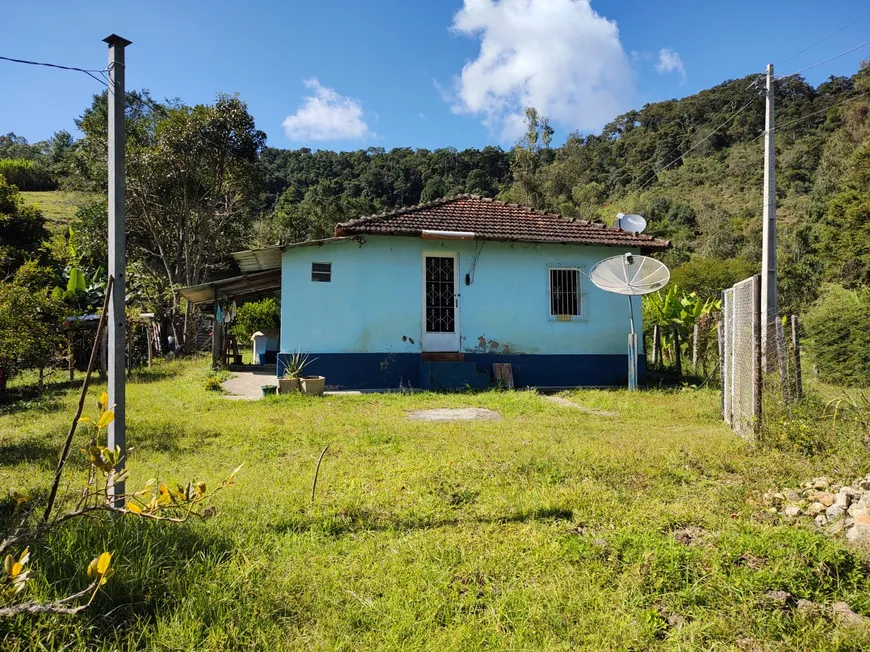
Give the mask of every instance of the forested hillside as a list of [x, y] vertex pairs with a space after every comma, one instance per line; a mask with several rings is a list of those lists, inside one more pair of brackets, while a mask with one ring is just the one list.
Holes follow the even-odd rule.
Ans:
[[[368, 149], [349, 153], [269, 148], [240, 97], [219, 95], [212, 105], [187, 106], [178, 101], [159, 103], [144, 92], [128, 93], [128, 216], [131, 299], [147, 310], [182, 322], [187, 312], [172, 289], [234, 272], [228, 253], [249, 246], [329, 236], [338, 221], [464, 192], [492, 196], [564, 214], [613, 223], [617, 211], [642, 213], [654, 234], [671, 239], [674, 247], [664, 256], [681, 286], [708, 295], [757, 270], [760, 255], [764, 94], [761, 79], [753, 76], [727, 82], [684, 99], [659, 102], [617, 117], [597, 135], [570, 134], [562, 146], [552, 147], [553, 130], [533, 108], [527, 110], [528, 134], [511, 149]], [[784, 311], [801, 311], [817, 297], [826, 280], [853, 289], [870, 284], [870, 115], [870, 70], [866, 65], [852, 77], [834, 77], [814, 88], [798, 76], [777, 80], [777, 188], [780, 241], [781, 303]], [[56, 189], [106, 193], [105, 95], [101, 95], [79, 117], [80, 140], [63, 131], [47, 142], [32, 144], [14, 134], [0, 137], [0, 174], [22, 190]], [[8, 283], [25, 260], [62, 286], [70, 268], [80, 269], [86, 278], [96, 277], [105, 255], [105, 199], [80, 209], [69, 230], [55, 232], [42, 246], [20, 242], [10, 214], [25, 214], [22, 200], [7, 192], [6, 204], [21, 206], [0, 216], [0, 270]]]

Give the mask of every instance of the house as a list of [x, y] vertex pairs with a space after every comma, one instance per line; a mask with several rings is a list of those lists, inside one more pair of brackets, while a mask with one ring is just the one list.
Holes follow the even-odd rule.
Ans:
[[[306, 373], [324, 375], [329, 386], [352, 389], [413, 387], [446, 388], [491, 386], [493, 363], [509, 363], [517, 386], [615, 386], [627, 383], [628, 298], [598, 290], [585, 275], [593, 265], [604, 258], [629, 252], [636, 254], [664, 251], [669, 242], [587, 221], [567, 218], [518, 205], [471, 195], [461, 195], [339, 224], [332, 238], [235, 253], [244, 274], [260, 274], [281, 265], [281, 317], [278, 373], [295, 350], [308, 351], [312, 360]], [[638, 375], [643, 383], [646, 362], [641, 350]], [[634, 313], [641, 315], [640, 299], [635, 296]]]

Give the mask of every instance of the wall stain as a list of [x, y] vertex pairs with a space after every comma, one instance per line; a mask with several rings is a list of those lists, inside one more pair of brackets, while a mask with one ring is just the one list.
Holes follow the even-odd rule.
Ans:
[[497, 351], [499, 346], [499, 342], [493, 339], [489, 339], [486, 343], [490, 352], [495, 352]]

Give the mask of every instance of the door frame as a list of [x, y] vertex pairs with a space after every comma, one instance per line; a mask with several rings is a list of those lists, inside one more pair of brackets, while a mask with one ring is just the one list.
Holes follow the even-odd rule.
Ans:
[[[460, 321], [461, 307], [459, 287], [460, 273], [459, 267], [460, 261], [459, 251], [423, 250], [421, 257], [421, 348], [423, 352], [460, 352], [461, 348]], [[454, 258], [454, 333], [430, 333], [426, 330], [427, 326], [426, 303], [426, 257]]]

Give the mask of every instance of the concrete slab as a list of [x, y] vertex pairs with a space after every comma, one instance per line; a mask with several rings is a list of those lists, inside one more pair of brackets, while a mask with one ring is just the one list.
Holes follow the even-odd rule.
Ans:
[[412, 420], [417, 420], [435, 422], [470, 420], [499, 420], [501, 417], [499, 413], [485, 408], [456, 408], [452, 409], [445, 408], [441, 409], [422, 410], [409, 413], [408, 418]]
[[243, 399], [254, 400], [262, 397], [261, 385], [277, 385], [277, 380], [274, 372], [264, 371], [236, 372], [227, 380], [223, 383], [223, 387], [226, 393], [224, 397], [231, 400], [238, 400]]

